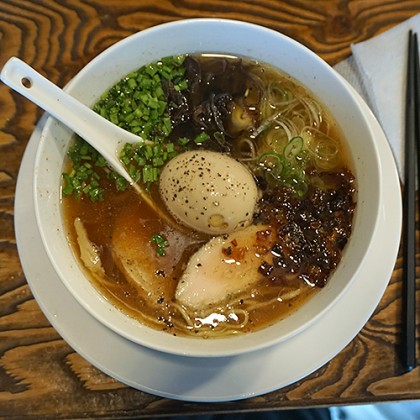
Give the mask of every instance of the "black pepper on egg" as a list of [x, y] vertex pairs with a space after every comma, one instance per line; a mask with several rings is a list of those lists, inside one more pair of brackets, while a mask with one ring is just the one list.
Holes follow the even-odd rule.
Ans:
[[[219, 234], [232, 231], [251, 223], [251, 221], [258, 195], [258, 191], [253, 176], [245, 166], [226, 155], [208, 150], [185, 152], [177, 156], [166, 164], [162, 171], [160, 178], [160, 193], [163, 200], [174, 217], [182, 223], [198, 231], [214, 234]], [[202, 204], [210, 199], [214, 202], [218, 202], [217, 206], [208, 207]], [[176, 195], [171, 190], [177, 185]], [[167, 201], [167, 197], [172, 197], [171, 204]], [[182, 207], [188, 206], [188, 211]]]

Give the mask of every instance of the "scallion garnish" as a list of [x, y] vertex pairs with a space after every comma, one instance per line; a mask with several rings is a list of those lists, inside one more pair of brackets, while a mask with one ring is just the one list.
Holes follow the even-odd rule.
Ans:
[[[172, 130], [172, 125], [167, 105], [165, 90], [167, 84], [171, 82], [177, 91], [187, 89], [188, 83], [185, 77], [184, 56], [174, 57], [166, 57], [130, 73], [101, 97], [93, 109], [102, 116], [117, 125], [152, 142], [154, 146], [142, 143], [135, 145], [127, 144], [122, 150], [120, 159], [135, 182], [145, 182], [148, 188], [152, 183], [157, 181], [161, 167], [177, 153], [174, 143], [165, 143]], [[126, 180], [106, 167], [106, 161], [98, 152], [82, 139], [78, 138], [68, 153], [73, 165], [70, 173], [63, 174], [64, 184], [62, 190], [64, 195], [73, 195], [77, 198], [86, 194], [92, 201], [103, 200], [103, 190], [99, 184], [100, 177], [105, 173], [111, 179], [115, 180], [117, 190], [125, 190], [129, 184]], [[107, 170], [98, 172], [97, 168], [106, 168]]]
[[197, 144], [202, 144], [205, 140], [209, 139], [209, 135], [205, 132], [201, 132], [199, 135], [198, 134], [194, 140], [194, 142]]
[[94, 110], [106, 118], [123, 128], [139, 135], [143, 138], [160, 143], [172, 132], [172, 126], [167, 107], [165, 91], [165, 85], [170, 81], [180, 90], [184, 90], [189, 86], [185, 76], [185, 69], [183, 65], [184, 56], [175, 57], [166, 57], [154, 63], [144, 66], [128, 75], [108, 91], [94, 106]]
[[306, 193], [307, 187], [307, 182], [305, 170], [307, 159], [307, 151], [304, 147], [303, 137], [297, 136], [290, 139], [284, 148], [283, 153], [271, 152], [267, 152], [260, 155], [258, 159], [258, 167], [268, 184], [282, 184], [287, 185], [293, 188], [298, 196], [302, 196]]
[[104, 167], [104, 158], [90, 145], [80, 138], [77, 138], [75, 142], [70, 148], [68, 154], [72, 162], [72, 169], [67, 173], [63, 173], [63, 181], [62, 194], [67, 196], [72, 195], [77, 198], [83, 195], [87, 196], [93, 201], [103, 200], [103, 190], [99, 183], [100, 176], [98, 171]]
[[151, 237], [150, 242], [156, 244], [156, 253], [158, 256], [162, 256], [166, 255], [166, 249], [169, 245], [168, 241], [164, 235], [160, 233], [156, 233]]

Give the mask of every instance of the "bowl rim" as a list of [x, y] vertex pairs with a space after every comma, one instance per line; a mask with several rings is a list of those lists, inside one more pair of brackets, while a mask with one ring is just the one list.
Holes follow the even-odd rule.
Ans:
[[[136, 336], [115, 326], [111, 319], [97, 312], [95, 308], [90, 303], [86, 301], [68, 280], [63, 268], [57, 261], [55, 257], [55, 248], [48, 238], [48, 234], [40, 205], [41, 197], [38, 193], [38, 176], [34, 176], [35, 206], [35, 213], [42, 240], [50, 260], [60, 279], [75, 297], [89, 313], [118, 334], [138, 344], [160, 351], [173, 354], [202, 357], [221, 357], [237, 355], [261, 349], [288, 339], [304, 330], [319, 319], [334, 305], [338, 302], [351, 285], [352, 281], [348, 282], [338, 295], [337, 298], [317, 313], [315, 317], [302, 323], [300, 327], [283, 335], [281, 339], [273, 337], [269, 340], [257, 340], [268, 327], [246, 335], [254, 337], [252, 345], [241, 336], [229, 338], [217, 338], [201, 341], [194, 338], [174, 337], [169, 334], [159, 331], [155, 331], [159, 336], [159, 342], [162, 335], [166, 336], [163, 344], [155, 341], [152, 333], [152, 340]], [[80, 70], [64, 89], [70, 93], [80, 80], [101, 62], [107, 56], [133, 40], [141, 39], [146, 35], [152, 36], [156, 32], [168, 29], [188, 27], [190, 25], [227, 25], [231, 27], [263, 32], [282, 39], [307, 54], [320, 66], [326, 69], [332, 77], [336, 78], [337, 83], [342, 84], [357, 108], [359, 108], [353, 92], [349, 90], [344, 80], [324, 61], [308, 48], [284, 34], [259, 25], [230, 19], [208, 18], [198, 18], [181, 20], [158, 25], [133, 34], [119, 41], [106, 49]], [[53, 124], [58, 124], [55, 120], [49, 117], [42, 132], [36, 155], [37, 167], [41, 159], [43, 147], [47, 135]], [[379, 174], [380, 162], [377, 158], [378, 153], [373, 134], [367, 125], [375, 152], [377, 173]], [[372, 233], [366, 249], [370, 247], [378, 225], [378, 215], [376, 215]], [[378, 198], [377, 213], [382, 205], [382, 190], [377, 190]], [[235, 341], [237, 345], [229, 347], [225, 346], [226, 340]], [[111, 304], [99, 296], [100, 305], [108, 305]], [[360, 264], [354, 272], [352, 277], [356, 276], [360, 268]], [[142, 325], [146, 330], [151, 328]]]

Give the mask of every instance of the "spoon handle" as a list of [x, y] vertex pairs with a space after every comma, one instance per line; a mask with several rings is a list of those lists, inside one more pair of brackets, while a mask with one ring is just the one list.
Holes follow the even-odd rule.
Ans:
[[140, 142], [142, 139], [116, 126], [62, 90], [20, 59], [12, 56], [4, 66], [0, 74], [0, 78], [4, 83], [36, 104], [88, 142], [123, 176], [132, 183], [132, 181], [117, 158], [118, 152], [125, 142]]

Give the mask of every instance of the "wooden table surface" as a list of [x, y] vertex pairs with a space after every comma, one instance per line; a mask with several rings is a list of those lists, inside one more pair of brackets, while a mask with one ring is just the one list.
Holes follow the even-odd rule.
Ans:
[[[263, 410], [388, 401], [420, 399], [420, 367], [404, 374], [398, 359], [400, 332], [401, 289], [401, 253], [398, 259], [387, 289], [373, 316], [353, 341], [331, 361], [304, 379], [277, 391], [242, 401], [218, 403], [190, 403], [161, 398], [131, 388], [107, 376], [88, 363], [67, 344], [47, 321], [31, 293], [20, 263], [14, 229], [14, 196], [20, 162], [30, 136], [43, 112], [1, 83], [0, 90], [0, 417], [76, 418], [89, 417], [135, 417], [174, 414], [187, 414]], [[386, 30], [420, 12], [420, 0], [286, 0], [208, 1], [192, 0], [0, 0], [0, 68], [10, 56], [19, 56], [62, 87], [91, 59], [118, 40], [138, 31], [162, 23], [186, 18], [205, 17], [233, 18], [263, 25], [291, 36], [309, 47], [333, 65], [349, 56], [351, 43], [363, 41]], [[419, 283], [417, 283], [417, 302], [419, 307]], [[420, 331], [417, 319], [417, 337]]]

